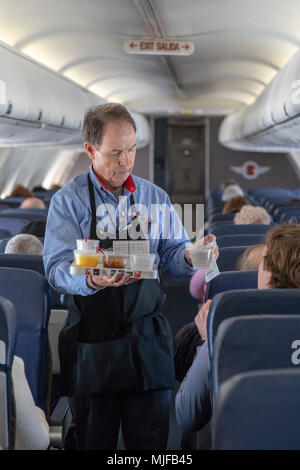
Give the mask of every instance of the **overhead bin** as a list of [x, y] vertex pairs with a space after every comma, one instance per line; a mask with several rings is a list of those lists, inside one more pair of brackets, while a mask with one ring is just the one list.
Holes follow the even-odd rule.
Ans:
[[[27, 57], [8, 46], [0, 42], [0, 146], [43, 145], [82, 145], [81, 131], [83, 114], [88, 107], [106, 102], [105, 100], [83, 88], [66, 78]], [[137, 126], [137, 149], [150, 144], [150, 127], [146, 118], [138, 113], [132, 113]]]
[[300, 51], [297, 51], [290, 60], [279, 72], [253, 104], [245, 107], [225, 118], [222, 123], [219, 132], [219, 142], [226, 147], [237, 150], [257, 151], [266, 152], [284, 152], [300, 149]]

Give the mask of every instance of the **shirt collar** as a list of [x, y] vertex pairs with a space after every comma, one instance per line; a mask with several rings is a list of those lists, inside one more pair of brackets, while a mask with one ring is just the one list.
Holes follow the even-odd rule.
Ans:
[[[135, 184], [131, 175], [129, 175], [124, 184], [125, 188], [131, 193], [135, 192], [136, 188]], [[91, 171], [101, 186], [106, 192], [110, 193], [110, 192], [104, 185], [95, 173], [92, 166], [91, 167]]]

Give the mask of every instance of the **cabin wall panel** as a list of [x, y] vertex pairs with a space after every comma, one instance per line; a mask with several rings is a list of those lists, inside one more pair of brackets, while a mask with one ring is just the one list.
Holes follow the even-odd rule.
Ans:
[[[246, 189], [262, 187], [280, 187], [294, 189], [300, 187], [300, 181], [298, 176], [286, 155], [282, 153], [266, 153], [239, 151], [229, 149], [221, 145], [218, 141], [218, 134], [222, 118], [207, 118], [208, 130], [208, 140], [206, 148], [207, 156], [207, 160], [209, 160], [209, 189], [218, 188], [223, 181], [227, 179], [234, 178], [242, 187]], [[241, 175], [236, 173], [229, 168], [232, 166], [241, 166], [247, 161], [254, 161], [260, 166], [270, 166], [271, 170], [255, 179], [251, 180], [246, 179]]]

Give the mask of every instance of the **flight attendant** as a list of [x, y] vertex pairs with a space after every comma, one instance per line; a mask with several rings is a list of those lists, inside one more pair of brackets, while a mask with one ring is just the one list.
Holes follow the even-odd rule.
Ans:
[[[61, 368], [61, 393], [71, 397], [70, 401], [75, 421], [76, 441], [79, 449], [116, 449], [120, 424], [126, 449], [165, 449], [167, 444], [169, 419], [170, 397], [174, 382], [172, 335], [167, 319], [163, 316], [164, 294], [158, 281], [149, 279], [133, 280], [127, 275], [116, 274], [112, 277], [69, 275], [77, 238], [99, 239], [100, 247], [106, 249], [112, 246], [112, 238], [117, 238], [121, 229], [131, 224], [138, 213], [129, 209], [142, 203], [150, 215], [152, 204], [169, 209], [171, 234], [175, 227], [182, 227], [176, 212], [172, 209], [169, 197], [161, 188], [139, 177], [132, 175], [136, 152], [136, 128], [134, 120], [125, 107], [118, 104], [106, 104], [88, 110], [85, 115], [83, 129], [85, 151], [92, 163], [89, 173], [79, 175], [69, 182], [52, 197], [47, 223], [44, 247], [44, 260], [46, 277], [54, 288], [64, 295], [63, 301], [68, 311], [68, 317], [59, 339], [59, 349]], [[165, 271], [175, 276], [190, 275], [194, 273], [186, 247], [189, 240], [183, 229], [181, 237], [164, 236], [165, 216], [158, 218], [156, 236], [150, 239], [150, 252], [156, 254], [156, 265], [160, 263]], [[100, 214], [109, 206], [115, 208], [114, 237], [103, 239]]]

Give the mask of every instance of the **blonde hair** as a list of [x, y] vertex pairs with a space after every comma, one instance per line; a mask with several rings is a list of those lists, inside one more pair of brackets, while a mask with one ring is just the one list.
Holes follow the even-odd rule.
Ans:
[[263, 207], [247, 205], [244, 205], [239, 212], [235, 215], [234, 220], [234, 224], [269, 224], [270, 222], [270, 217], [266, 210]]

